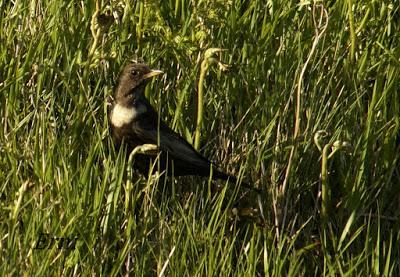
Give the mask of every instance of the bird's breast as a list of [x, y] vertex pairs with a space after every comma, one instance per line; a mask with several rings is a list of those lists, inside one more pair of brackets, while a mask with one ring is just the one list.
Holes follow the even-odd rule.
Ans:
[[112, 125], [115, 127], [119, 128], [124, 126], [125, 125], [130, 124], [140, 115], [146, 112], [147, 110], [146, 106], [144, 105], [139, 105], [130, 107], [126, 107], [119, 104], [116, 104], [113, 108], [111, 114], [110, 120]]

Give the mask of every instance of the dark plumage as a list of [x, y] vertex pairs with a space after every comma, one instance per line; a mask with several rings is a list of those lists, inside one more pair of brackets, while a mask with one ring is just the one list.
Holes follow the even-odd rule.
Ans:
[[[236, 181], [235, 177], [226, 174], [220, 171], [207, 159], [200, 154], [186, 141], [178, 134], [171, 129], [159, 118], [157, 113], [146, 98], [144, 94], [145, 86], [152, 77], [163, 73], [158, 70], [152, 70], [146, 65], [137, 63], [133, 63], [125, 66], [120, 76], [119, 82], [115, 91], [114, 102], [110, 113], [109, 118], [113, 139], [116, 147], [119, 148], [123, 143], [127, 145], [128, 154], [137, 146], [145, 144], [156, 144], [161, 151], [159, 165], [160, 168], [154, 167], [162, 171], [167, 170], [167, 175], [181, 176], [186, 175], [209, 176], [211, 167], [213, 172], [213, 178], [226, 179], [230, 178], [231, 181]], [[151, 163], [158, 155], [137, 154], [135, 158], [134, 166], [143, 174], [147, 174]]]

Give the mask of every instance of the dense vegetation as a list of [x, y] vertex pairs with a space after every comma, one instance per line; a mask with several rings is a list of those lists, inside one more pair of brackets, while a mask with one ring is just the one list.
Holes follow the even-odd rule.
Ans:
[[[400, 179], [399, 164], [400, 142], [400, 119], [399, 71], [400, 67], [399, 7], [396, 1], [292, 1], [288, 0], [144, 1], [0, 1], [0, 274], [75, 275], [121, 275], [125, 274], [210, 275], [363, 275], [400, 275]], [[163, 70], [166, 74], [150, 83], [146, 94], [165, 121], [226, 171], [239, 176], [263, 191], [260, 195], [251, 195], [246, 201], [263, 210], [264, 220], [258, 211], [254, 217], [233, 214], [230, 203], [235, 200], [235, 184], [192, 177], [166, 179], [156, 175], [146, 178], [133, 171], [122, 153], [114, 151], [108, 132], [107, 99], [112, 93], [122, 66], [132, 59], [142, 59], [152, 67]], [[224, 188], [214, 193], [215, 183]], [[195, 142], [196, 125], [199, 139]]]

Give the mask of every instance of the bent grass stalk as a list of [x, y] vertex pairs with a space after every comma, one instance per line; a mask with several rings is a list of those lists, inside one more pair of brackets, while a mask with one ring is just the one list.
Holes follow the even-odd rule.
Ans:
[[197, 117], [195, 133], [194, 144], [194, 148], [199, 151], [200, 144], [201, 130], [203, 119], [203, 90], [204, 84], [203, 86], [205, 76], [207, 71], [208, 67], [209, 64], [207, 59], [204, 59], [201, 64], [200, 76], [198, 86], [198, 94], [197, 113]]
[[[313, 43], [308, 55], [307, 59], [304, 64], [298, 78], [296, 98], [295, 113], [295, 119], [293, 137], [293, 145], [290, 152], [286, 170], [284, 179], [280, 190], [278, 193], [278, 204], [280, 201], [280, 199], [285, 199], [285, 207], [283, 215], [281, 219], [281, 227], [285, 226], [285, 223], [287, 211], [288, 197], [285, 197], [287, 190], [287, 185], [289, 181], [290, 173], [292, 168], [293, 162], [297, 149], [298, 144], [297, 139], [300, 132], [300, 122], [301, 100], [301, 96], [303, 89], [303, 81], [307, 67], [311, 60], [314, 54], [320, 39], [327, 29], [329, 20], [328, 13], [324, 6], [320, 4], [316, 5], [313, 5], [313, 20], [315, 29], [315, 33]], [[316, 18], [317, 14], [317, 9], [318, 7], [320, 12], [319, 19]]]
[[203, 60], [201, 66], [200, 75], [198, 85], [198, 93], [197, 114], [196, 127], [195, 131], [194, 142], [194, 148], [199, 151], [202, 125], [203, 121], [203, 115], [204, 93], [204, 80], [208, 69], [210, 65], [214, 64], [218, 64], [219, 68], [223, 71], [227, 69], [228, 65], [225, 64], [215, 57], [216, 54], [220, 52], [225, 51], [225, 49], [219, 48], [210, 48], [205, 51]]

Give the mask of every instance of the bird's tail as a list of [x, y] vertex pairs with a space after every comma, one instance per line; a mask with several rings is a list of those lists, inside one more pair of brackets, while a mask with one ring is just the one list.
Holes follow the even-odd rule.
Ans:
[[[265, 222], [265, 219], [263, 209], [261, 202], [261, 197], [262, 193], [261, 189], [256, 188], [245, 182], [241, 181], [240, 185], [248, 190], [248, 191], [241, 195], [233, 205], [241, 210], [240, 214], [245, 215], [250, 215], [251, 218], [256, 210], [256, 217], [262, 221], [259, 222]], [[234, 176], [226, 174], [222, 172], [217, 170], [213, 170], [213, 178], [218, 179], [227, 180], [231, 182], [236, 184], [238, 182], [238, 178]], [[258, 204], [258, 208], [254, 209], [254, 200]]]
[[[236, 184], [238, 182], [238, 178], [236, 176], [230, 175], [215, 169], [213, 169], [213, 178], [216, 179], [227, 180], [231, 182]], [[241, 186], [245, 187], [245, 188], [249, 189], [258, 193], [260, 193], [262, 192], [258, 189], [245, 182], [241, 180]]]

